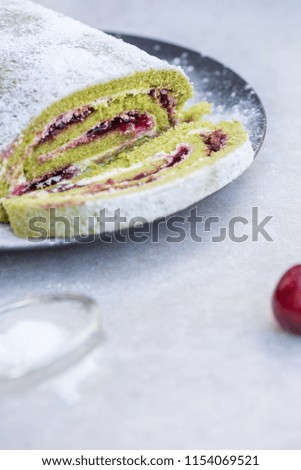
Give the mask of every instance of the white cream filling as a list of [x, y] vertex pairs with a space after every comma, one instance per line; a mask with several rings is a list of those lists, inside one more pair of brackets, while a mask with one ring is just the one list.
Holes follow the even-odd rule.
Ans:
[[140, 162], [133, 165], [129, 167], [123, 167], [116, 169], [111, 170], [89, 178], [84, 178], [78, 181], [76, 181], [76, 185], [79, 186], [85, 186], [90, 184], [96, 182], [100, 181], [104, 179], [106, 180], [119, 175], [123, 173], [132, 171], [133, 170], [139, 169], [144, 166], [145, 162], [144, 160], [144, 162]]

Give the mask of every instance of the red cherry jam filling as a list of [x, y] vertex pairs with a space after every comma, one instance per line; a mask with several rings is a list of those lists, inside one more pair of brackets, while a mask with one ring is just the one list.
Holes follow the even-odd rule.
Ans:
[[53, 159], [62, 151], [67, 151], [68, 149], [72, 149], [82, 145], [88, 144], [98, 139], [99, 139], [112, 132], [118, 132], [122, 134], [129, 134], [129, 140], [133, 138], [137, 138], [150, 132], [155, 126], [155, 122], [152, 116], [151, 116], [146, 113], [140, 113], [135, 110], [133, 110], [100, 123], [79, 137], [72, 140], [57, 150], [40, 155], [38, 158], [39, 163], [44, 163]]
[[87, 119], [95, 110], [92, 106], [84, 106], [76, 109], [72, 112], [68, 111], [68, 112], [62, 114], [53, 121], [48, 124], [44, 129], [41, 134], [37, 136], [35, 143], [35, 147], [45, 142], [52, 140], [62, 132], [71, 126]]
[[78, 174], [79, 170], [73, 166], [69, 166], [59, 170], [53, 173], [45, 175], [42, 177], [33, 181], [19, 185], [12, 191], [11, 195], [15, 196], [19, 196], [27, 193], [41, 189], [44, 189], [60, 182], [64, 180], [68, 180], [74, 177]]
[[277, 321], [284, 330], [296, 334], [301, 335], [301, 265], [296, 265], [287, 271], [280, 280], [274, 292], [272, 300], [272, 304], [274, 315]]
[[[90, 194], [106, 191], [113, 189], [125, 189], [130, 186], [135, 185], [140, 185], [148, 183], [154, 181], [159, 177], [161, 172], [167, 168], [171, 168], [177, 165], [183, 161], [191, 154], [193, 150], [192, 146], [185, 144], [180, 144], [175, 151], [168, 155], [166, 155], [160, 165], [156, 168], [146, 171], [140, 173], [136, 175], [131, 178], [127, 178], [123, 180], [117, 181], [112, 179], [108, 179], [105, 183], [96, 184], [87, 188], [87, 193]], [[67, 189], [72, 189], [77, 186], [75, 184], [74, 187]]]
[[228, 136], [220, 129], [219, 129], [212, 132], [204, 134], [201, 134], [201, 137], [204, 143], [206, 144], [207, 148], [207, 155], [210, 156], [212, 152], [218, 152], [223, 147], [224, 147], [228, 139]]
[[163, 109], [167, 110], [168, 116], [169, 114], [169, 119], [172, 124], [175, 124], [175, 120], [174, 117], [176, 109], [176, 101], [174, 97], [173, 97], [168, 89], [151, 89], [149, 93], [149, 94], [154, 100], [158, 101]]
[[142, 114], [137, 111], [133, 110], [103, 122], [99, 124], [85, 134], [86, 139], [89, 142], [97, 138], [102, 137], [107, 134], [114, 131], [118, 131], [122, 133], [128, 133], [133, 132], [136, 134], [144, 133], [148, 131], [154, 127], [154, 120], [146, 113], [142, 113]]
[[[121, 183], [125, 182], [136, 181], [150, 176], [152, 177], [156, 175], [166, 168], [170, 168], [176, 165], [181, 162], [191, 153], [192, 149], [188, 144], [180, 144], [175, 152], [165, 157], [164, 162], [159, 168], [145, 172], [143, 172], [130, 179], [122, 180]], [[153, 177], [151, 181], [154, 179]]]

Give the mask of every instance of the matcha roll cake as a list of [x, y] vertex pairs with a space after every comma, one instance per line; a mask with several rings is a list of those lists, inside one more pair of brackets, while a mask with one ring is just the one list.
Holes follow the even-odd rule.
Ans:
[[142, 217], [148, 221], [173, 213], [209, 195], [238, 177], [253, 161], [253, 152], [248, 136], [239, 122], [222, 122], [215, 124], [205, 121], [180, 124], [157, 137], [129, 150], [121, 152], [113, 159], [101, 165], [92, 163], [81, 175], [61, 180], [57, 183], [51, 182], [44, 187], [20, 196], [11, 197], [4, 200], [4, 205], [14, 232], [21, 237], [71, 237], [99, 233], [110, 230], [100, 215], [113, 218], [119, 213], [122, 218], [120, 228], [126, 227], [138, 217]]
[[[0, 221], [10, 223], [15, 234], [21, 237], [70, 237], [104, 232], [105, 227], [99, 213], [103, 211], [111, 218], [118, 210], [125, 219], [120, 228], [128, 226], [133, 218], [141, 216], [150, 221], [184, 208], [223, 187], [242, 173], [253, 161], [253, 152], [248, 136], [241, 124], [236, 121], [213, 123], [203, 118], [211, 111], [208, 103], [197, 104], [184, 111], [183, 106], [192, 95], [192, 86], [181, 68], [175, 67], [113, 37], [30, 2], [19, 0], [0, 0]], [[59, 222], [63, 216], [68, 224]]]
[[[173, 126], [177, 121], [177, 112], [192, 94], [192, 87], [182, 70], [156, 58], [135, 47], [36, 4], [22, 0], [0, 0], [0, 162], [0, 198], [10, 194], [23, 194], [45, 179], [58, 179], [74, 176], [94, 161], [98, 162], [128, 147], [154, 137]], [[3, 221], [6, 217], [2, 207], [0, 215]]]

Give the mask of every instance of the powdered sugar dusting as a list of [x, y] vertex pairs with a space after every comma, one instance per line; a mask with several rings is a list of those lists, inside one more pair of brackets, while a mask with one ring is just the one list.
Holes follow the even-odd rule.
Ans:
[[22, 0], [0, 0], [0, 42], [1, 46], [0, 65], [0, 111], [1, 115], [0, 130], [0, 153], [14, 140], [33, 118], [54, 102], [74, 92], [95, 84], [131, 75], [138, 71], [146, 71], [150, 69], [171, 69], [170, 65], [133, 46], [74, 20], [30, 2]]
[[253, 88], [247, 83], [244, 84], [243, 80], [231, 70], [219, 63], [214, 61], [210, 58], [189, 50], [184, 50], [171, 60], [173, 65], [181, 67], [193, 83], [195, 88], [195, 93], [193, 99], [186, 103], [187, 107], [194, 103], [202, 101], [207, 101], [213, 105], [212, 113], [210, 113], [210, 121], [215, 122], [234, 119], [242, 123], [248, 132], [255, 152], [258, 151], [263, 140], [265, 132], [263, 109]]
[[25, 320], [17, 323], [4, 333], [0, 334], [0, 376], [6, 376], [22, 370], [27, 370], [37, 363], [50, 361], [52, 357], [57, 355], [57, 351], [64, 346], [70, 335], [68, 331], [48, 322], [32, 320]]

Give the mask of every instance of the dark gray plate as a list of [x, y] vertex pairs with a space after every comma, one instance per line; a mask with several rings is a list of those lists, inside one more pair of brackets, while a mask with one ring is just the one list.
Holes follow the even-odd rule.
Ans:
[[235, 117], [243, 122], [249, 133], [255, 154], [257, 154], [263, 142], [266, 131], [266, 115], [260, 99], [254, 90], [244, 79], [221, 63], [209, 57], [203, 56], [201, 53], [176, 45], [170, 43], [142, 37], [112, 32], [107, 32], [123, 40], [134, 45], [157, 57], [175, 65], [181, 65], [193, 83], [195, 88], [195, 97], [193, 101], [197, 102], [204, 100], [208, 101], [214, 105], [214, 112], [217, 117]]
[[[170, 43], [142, 37], [110, 32], [111, 34], [148, 52], [175, 65], [181, 65], [194, 84], [195, 92], [194, 102], [205, 100], [214, 105], [213, 115], [216, 119], [229, 118], [236, 118], [244, 124], [249, 133], [255, 154], [257, 154], [263, 142], [266, 130], [266, 115], [262, 104], [258, 96], [251, 86], [242, 78], [234, 72], [220, 63], [195, 51], [178, 46]], [[63, 246], [77, 242], [75, 241], [51, 240], [39, 241], [34, 243], [15, 237], [7, 225], [0, 224], [0, 250], [7, 251]]]

